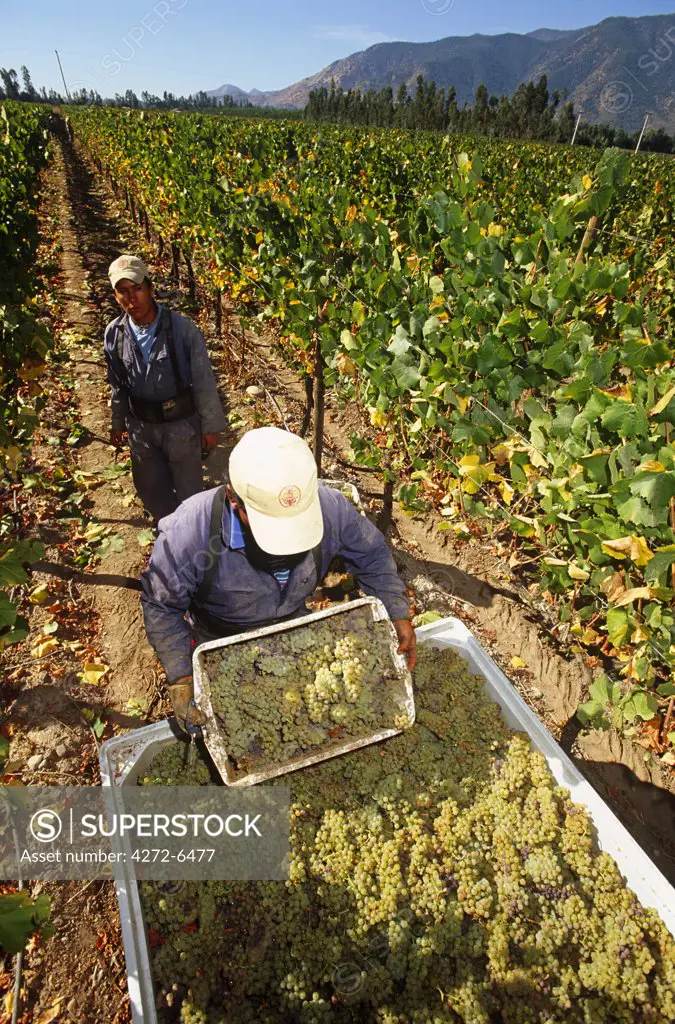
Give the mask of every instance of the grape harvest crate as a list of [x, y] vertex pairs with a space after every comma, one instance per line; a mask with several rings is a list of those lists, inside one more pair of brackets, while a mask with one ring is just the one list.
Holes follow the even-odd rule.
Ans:
[[387, 703], [397, 715], [405, 715], [408, 725], [414, 724], [415, 714], [412, 680], [405, 658], [398, 653], [398, 640], [396, 632], [383, 604], [377, 598], [367, 597], [316, 612], [282, 623], [226, 638], [209, 641], [198, 646], [193, 653], [193, 669], [195, 700], [208, 718], [203, 728], [204, 741], [216, 767], [226, 784], [233, 787], [243, 787], [256, 784], [391, 737], [402, 731], [402, 727], [377, 728], [366, 735], [348, 740], [334, 739], [313, 752], [276, 765], [270, 765], [238, 778], [226, 748], [226, 743], [213, 708], [208, 667], [208, 654], [213, 651], [221, 652], [225, 658], [231, 646], [255, 643], [261, 639], [303, 627], [309, 627], [326, 619], [349, 614], [360, 608], [371, 613], [373, 623], [386, 622], [389, 628], [391, 672], [388, 682]]
[[[675, 891], [567, 756], [525, 703], [510, 682], [459, 619], [448, 618], [417, 629], [418, 643], [428, 643], [438, 648], [450, 647], [465, 659], [473, 671], [484, 677], [486, 693], [500, 705], [505, 721], [510, 727], [528, 734], [534, 748], [543, 753], [558, 784], [568, 788], [574, 801], [585, 806], [594, 827], [598, 846], [614, 858], [627, 884], [645, 906], [654, 908], [675, 938]], [[150, 955], [135, 874], [125, 867], [116, 866], [115, 875], [127, 969], [133, 1024], [157, 1024]], [[179, 742], [168, 722], [160, 722], [111, 739], [102, 744], [100, 754], [102, 785], [110, 787], [111, 807], [120, 814], [123, 810], [124, 787], [135, 785], [162, 748]]]

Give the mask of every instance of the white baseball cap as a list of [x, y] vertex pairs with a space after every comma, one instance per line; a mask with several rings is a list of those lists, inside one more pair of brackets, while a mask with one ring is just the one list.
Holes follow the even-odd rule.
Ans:
[[308, 444], [297, 435], [275, 427], [264, 427], [248, 431], [233, 449], [229, 461], [229, 477], [232, 488], [243, 502], [254, 538], [262, 550], [273, 555], [291, 555], [312, 549], [321, 541], [324, 531], [323, 517], [318, 494], [317, 470], [314, 458]]
[[119, 281], [123, 279], [128, 279], [137, 284], [141, 284], [146, 277], [150, 279], [150, 272], [142, 260], [135, 256], [128, 254], [123, 254], [110, 264], [108, 275], [113, 289]]

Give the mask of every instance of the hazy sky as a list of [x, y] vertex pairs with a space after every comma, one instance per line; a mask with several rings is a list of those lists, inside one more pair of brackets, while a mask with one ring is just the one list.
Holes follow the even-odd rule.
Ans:
[[184, 94], [231, 83], [246, 89], [279, 89], [315, 72], [335, 60], [382, 40], [428, 41], [456, 34], [526, 32], [542, 27], [579, 28], [615, 15], [634, 16], [675, 12], [675, 0], [573, 0], [547, 5], [538, 0], [339, 0], [335, 2], [274, 0], [125, 0], [110, 3], [99, 0], [32, 0], [20, 4], [2, 0], [0, 7], [0, 66], [18, 68], [26, 63], [37, 86], [62, 88], [53, 48], [59, 49], [69, 88], [95, 88], [104, 96], [130, 89], [160, 93], [165, 89]]

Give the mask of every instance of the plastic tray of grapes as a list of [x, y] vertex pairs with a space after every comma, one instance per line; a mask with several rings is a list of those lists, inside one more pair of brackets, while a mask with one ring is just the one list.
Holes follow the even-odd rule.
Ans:
[[[484, 694], [500, 707], [502, 716], [509, 727], [528, 734], [533, 748], [543, 754], [557, 784], [567, 788], [574, 802], [583, 806], [590, 820], [598, 847], [613, 857], [628, 887], [636, 894], [643, 906], [656, 910], [667, 928], [675, 937], [675, 890], [631, 836], [525, 703], [512, 685], [460, 620], [448, 618], [416, 630], [420, 652], [426, 645], [455, 652], [466, 660], [471, 671], [484, 677]], [[127, 866], [115, 865], [115, 881], [120, 913], [133, 1024], [157, 1024], [158, 1016], [151, 964], [151, 953], [138, 885], [134, 871]], [[180, 743], [168, 721], [164, 721], [112, 738], [101, 745], [100, 756], [102, 784], [110, 788], [115, 811], [123, 813], [125, 787], [138, 785], [157, 756], [179, 747]]]
[[201, 644], [193, 653], [194, 697], [208, 719], [203, 729], [205, 744], [225, 784], [232, 786], [249, 786], [386, 739], [414, 724], [415, 712], [412, 678], [404, 657], [398, 653], [397, 634], [382, 602], [371, 596], [319, 611], [287, 622]]

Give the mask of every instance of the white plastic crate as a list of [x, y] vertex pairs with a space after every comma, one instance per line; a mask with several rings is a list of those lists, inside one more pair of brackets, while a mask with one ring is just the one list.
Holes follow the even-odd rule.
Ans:
[[401, 728], [373, 728], [368, 735], [348, 740], [335, 739], [317, 750], [281, 764], [268, 764], [239, 778], [229, 758], [225, 738], [214, 713], [211, 696], [211, 684], [205, 655], [213, 651], [223, 651], [225, 657], [229, 646], [251, 643], [279, 633], [310, 626], [327, 618], [348, 614], [357, 609], [367, 609], [372, 617], [371, 623], [386, 622], [388, 627], [390, 657], [389, 708], [405, 715], [410, 725], [414, 724], [415, 712], [412, 679], [405, 657], [398, 653], [398, 638], [394, 627], [381, 601], [373, 597], [367, 597], [341, 604], [288, 621], [200, 644], [193, 652], [193, 672], [195, 700], [208, 718], [203, 730], [204, 742], [224, 783], [235, 788], [262, 783], [284, 774], [389, 738], [401, 732]]
[[[485, 678], [486, 691], [501, 707], [504, 718], [510, 727], [529, 734], [533, 747], [543, 753], [557, 782], [570, 790], [573, 799], [585, 807], [593, 823], [599, 847], [613, 856], [627, 884], [636, 894], [644, 906], [656, 909], [666, 926], [675, 938], [675, 890], [659, 871], [525, 703], [513, 686], [461, 621], [455, 618], [448, 618], [417, 629], [418, 643], [429, 643], [436, 648], [451, 647], [465, 658], [473, 670]], [[149, 951], [146, 939], [137, 884], [133, 872], [117, 866], [115, 879], [121, 919], [133, 1024], [157, 1024]], [[163, 746], [178, 742], [168, 722], [161, 722], [107, 741], [101, 746], [100, 757], [102, 784], [111, 787], [112, 806], [120, 813], [123, 808], [123, 786], [134, 784]]]

